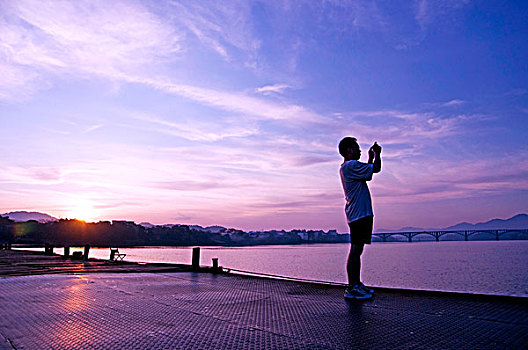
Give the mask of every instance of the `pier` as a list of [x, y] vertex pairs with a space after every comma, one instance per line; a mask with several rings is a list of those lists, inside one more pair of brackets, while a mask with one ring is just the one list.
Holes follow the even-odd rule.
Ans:
[[343, 286], [314, 284], [213, 272], [206, 270], [192, 271], [192, 265], [137, 264], [114, 263], [91, 260], [61, 269], [61, 263], [71, 264], [61, 257], [26, 252], [0, 251], [0, 272], [11, 271], [0, 278], [0, 349], [66, 349], [87, 348], [110, 349], [291, 349], [397, 349], [452, 348], [463, 349], [486, 348], [503, 349], [524, 348], [528, 346], [528, 298], [377, 288], [374, 299], [362, 302], [343, 300]]

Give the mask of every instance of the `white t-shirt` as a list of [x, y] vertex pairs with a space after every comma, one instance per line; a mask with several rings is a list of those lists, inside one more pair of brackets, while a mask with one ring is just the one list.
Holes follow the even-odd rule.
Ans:
[[346, 203], [345, 210], [347, 217], [349, 223], [368, 216], [373, 216], [373, 213], [370, 193], [366, 181], [371, 181], [373, 174], [373, 164], [363, 163], [356, 160], [345, 161], [341, 166], [340, 173], [342, 183], [345, 194]]

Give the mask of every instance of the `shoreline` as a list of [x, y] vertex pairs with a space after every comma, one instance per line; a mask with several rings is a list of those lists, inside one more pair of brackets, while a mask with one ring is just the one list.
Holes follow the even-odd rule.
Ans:
[[[130, 244], [108, 245], [104, 244], [100, 245], [90, 245], [91, 248], [100, 248], [100, 249], [117, 247], [122, 248], [190, 248], [199, 246], [205, 248], [209, 247], [214, 248], [222, 247], [229, 248], [257, 247], [264, 246], [302, 246], [321, 245], [347, 244], [351, 242], [301, 242], [297, 243], [293, 242], [285, 243], [265, 243], [243, 244], [230, 245], [222, 244], [215, 245], [213, 244], [192, 244], [186, 245], [178, 244], [172, 245], [168, 244], [160, 245]], [[491, 239], [479, 239], [464, 241], [466, 240], [443, 240], [435, 241], [434, 239], [428, 240], [414, 240], [411, 242], [404, 240], [385, 241], [377, 240], [373, 240], [371, 244], [378, 244], [407, 243], [413, 244], [424, 243], [457, 242], [512, 242], [517, 241], [521, 242], [528, 241], [528, 237], [527, 239], [503, 239], [499, 240]], [[44, 244], [38, 243], [12, 243], [12, 247], [16, 249], [31, 248], [40, 248], [44, 249]], [[72, 244], [68, 247], [73, 248], [81, 249], [83, 245]], [[52, 246], [57, 249], [61, 249], [65, 246], [62, 244]]]

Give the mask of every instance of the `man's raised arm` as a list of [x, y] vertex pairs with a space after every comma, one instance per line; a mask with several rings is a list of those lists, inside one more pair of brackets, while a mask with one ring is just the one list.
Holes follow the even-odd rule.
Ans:
[[375, 142], [373, 146], [368, 150], [369, 158], [368, 163], [373, 164], [373, 173], [379, 173], [381, 170], [381, 150], [382, 150], [381, 146], [376, 143], [378, 142]]

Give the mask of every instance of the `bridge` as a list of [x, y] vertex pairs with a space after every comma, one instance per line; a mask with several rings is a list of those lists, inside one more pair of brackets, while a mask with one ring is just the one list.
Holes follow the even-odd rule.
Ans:
[[407, 238], [408, 242], [412, 242], [414, 237], [421, 235], [426, 235], [434, 237], [436, 241], [440, 241], [440, 238], [446, 235], [451, 234], [459, 235], [463, 237], [465, 241], [469, 241], [470, 237], [478, 233], [482, 233], [489, 234], [497, 240], [500, 240], [500, 237], [508, 233], [515, 233], [528, 234], [528, 229], [496, 229], [494, 230], [454, 230], [450, 231], [446, 230], [428, 231], [399, 232], [373, 233], [373, 236], [380, 238], [382, 242], [387, 242], [387, 238], [394, 236], [403, 236]]

